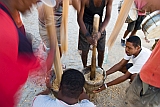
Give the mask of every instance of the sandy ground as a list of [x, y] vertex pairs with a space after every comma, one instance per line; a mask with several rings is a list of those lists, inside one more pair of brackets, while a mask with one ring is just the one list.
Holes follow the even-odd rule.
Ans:
[[[62, 58], [62, 63], [66, 65], [68, 69], [69, 68], [73, 68], [81, 70], [83, 69], [81, 61], [80, 56], [77, 49], [78, 41], [78, 30], [79, 28], [76, 19], [76, 12], [71, 5], [69, 8], [69, 19], [68, 26], [69, 24], [68, 35], [69, 33], [68, 41], [69, 45], [68, 46], [68, 51]], [[122, 104], [124, 99], [125, 93], [126, 88], [129, 86], [129, 80], [126, 81], [120, 84], [113, 86], [112, 86], [101, 92], [97, 94], [97, 96], [93, 101], [97, 106], [98, 107], [121, 107]], [[35, 95], [40, 92], [46, 88], [44, 83], [45, 73], [42, 71], [45, 71], [45, 68], [40, 68], [42, 69], [36, 70], [39, 72], [34, 74], [30, 74], [28, 79], [23, 89], [22, 90], [22, 94], [19, 104], [18, 102], [18, 107], [27, 107], [31, 106], [32, 101]], [[33, 8], [32, 13], [26, 14], [28, 15], [23, 16], [23, 21], [27, 32], [32, 33], [34, 36], [33, 44], [34, 48], [33, 48], [35, 52], [39, 52], [37, 54], [40, 58], [45, 59], [46, 55], [44, 52], [38, 51], [40, 50], [39, 45], [41, 45], [41, 38], [39, 37], [38, 26], [38, 17], [36, 8]], [[120, 44], [120, 40], [123, 35], [125, 30], [126, 30], [127, 24], [124, 24], [124, 25], [121, 31], [118, 36], [114, 45], [110, 51], [109, 51], [107, 64], [104, 64], [103, 67], [106, 70], [113, 66], [116, 63], [122, 59], [124, 54], [124, 49]], [[107, 34], [107, 38], [109, 37], [112, 31], [118, 15], [118, 9], [117, 11], [118, 4], [120, 0], [114, 0], [113, 4], [111, 20], [106, 28]], [[152, 39], [149, 44], [144, 41], [144, 35], [142, 31], [138, 31], [137, 34], [140, 38], [141, 36], [142, 44], [143, 46], [149, 48], [149, 50], [154, 42]], [[119, 72], [113, 74], [108, 76], [105, 82], [108, 82], [123, 74]], [[91, 63], [90, 61], [91, 57], [91, 51], [89, 54], [88, 65], [92, 64]]]

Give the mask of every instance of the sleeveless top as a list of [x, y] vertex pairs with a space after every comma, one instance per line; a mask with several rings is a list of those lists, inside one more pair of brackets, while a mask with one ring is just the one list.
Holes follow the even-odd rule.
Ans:
[[86, 23], [92, 25], [93, 25], [93, 23], [94, 15], [97, 14], [100, 16], [100, 24], [102, 22], [103, 10], [105, 6], [105, 0], [102, 0], [101, 5], [100, 7], [95, 7], [94, 2], [95, 1], [91, 0], [89, 2], [89, 6], [87, 6], [89, 7], [85, 6], [83, 19], [84, 23]]

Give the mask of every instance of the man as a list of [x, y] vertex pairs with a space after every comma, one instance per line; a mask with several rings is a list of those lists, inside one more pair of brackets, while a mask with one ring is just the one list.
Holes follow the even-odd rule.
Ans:
[[[160, 60], [160, 43], [158, 40], [158, 42], [154, 49], [153, 50], [151, 55], [147, 61], [142, 68], [139, 74], [139, 75], [136, 76], [134, 80], [130, 86], [127, 90], [126, 92], [126, 96], [125, 107], [160, 107], [160, 71], [159, 58]], [[144, 10], [145, 10], [149, 12], [154, 12], [152, 11], [159, 10], [160, 8], [160, 0], [143, 0], [147, 2], [145, 6], [141, 9]]]
[[[139, 73], [142, 67], [148, 59], [150, 57], [151, 51], [149, 49], [142, 47], [141, 46], [141, 41], [139, 37], [137, 36], [132, 36], [128, 38], [126, 43], [125, 52], [126, 53], [123, 59], [108, 70], [106, 71], [106, 75], [112, 74], [113, 73], [117, 71], [120, 71], [125, 74], [116, 79], [103, 85], [97, 90], [94, 92], [99, 92], [105, 89], [110, 86], [118, 84], [128, 79], [132, 79], [129, 81], [132, 82], [134, 78], [137, 74], [138, 73]], [[130, 60], [131, 58], [133, 63], [128, 63]]]
[[[122, 39], [121, 40], [121, 44], [124, 48], [125, 44], [125, 40], [129, 33], [131, 32], [130, 37], [132, 35], [136, 35], [137, 30], [140, 30], [141, 28], [141, 26], [140, 26], [142, 22], [146, 15], [146, 12], [141, 10], [141, 8], [147, 3], [143, 0], [134, 0], [134, 2], [136, 6], [138, 12], [138, 16], [137, 20], [129, 23], [128, 24], [127, 30], [126, 30]], [[148, 42], [146, 38], [145, 36], [146, 41]]]
[[85, 80], [83, 75], [80, 71], [73, 69], [67, 69], [62, 75], [62, 79], [60, 84], [60, 88], [57, 95], [57, 98], [52, 98], [45, 94], [49, 94], [50, 92], [48, 88], [46, 91], [35, 97], [33, 104], [33, 107], [95, 107], [95, 105], [87, 99], [89, 99], [89, 98], [84, 92], [83, 88], [84, 86]]
[[[42, 40], [48, 49], [49, 47], [50, 49], [49, 45], [49, 42], [47, 34], [47, 30], [45, 25], [44, 16], [45, 12], [44, 14], [44, 4], [40, 4], [42, 5], [38, 5], [38, 9], [39, 23], [39, 32], [42, 39]], [[62, 11], [63, 7], [62, 6], [63, 0], [56, 0], [56, 6], [53, 8], [54, 14], [55, 23], [57, 38], [59, 46], [60, 48], [60, 29], [62, 18], [62, 13], [63, 15]], [[74, 5], [73, 6], [77, 11], [78, 14], [80, 10], [80, 0], [70, 0], [69, 3], [70, 5]], [[61, 48], [60, 50], [60, 55], [61, 53]]]
[[[29, 10], [32, 5], [36, 3], [36, 0], [0, 0], [0, 47], [0, 95], [1, 93], [0, 102], [0, 106], [3, 107], [12, 107], [16, 106], [16, 102], [18, 102], [18, 98], [17, 93], [26, 81], [28, 76], [29, 71], [40, 66], [39, 63], [39, 59], [38, 62], [36, 58], [34, 55], [32, 50], [32, 46], [23, 33], [18, 28], [15, 21], [14, 20], [12, 15], [19, 11], [20, 12], [24, 14], [27, 10]], [[53, 57], [54, 55], [54, 48], [55, 44], [53, 42], [54, 36], [51, 35], [49, 38], [50, 38], [50, 45], [52, 48], [49, 53], [47, 60], [46, 59], [45, 65], [47, 66], [47, 70], [50, 70], [54, 59]]]
[[[104, 57], [105, 42], [106, 34], [105, 29], [110, 19], [112, 6], [112, 1], [114, 0], [81, 0], [81, 8], [80, 12], [78, 16], [78, 22], [80, 27], [79, 34], [79, 38], [78, 49], [81, 50], [82, 50], [81, 59], [82, 59], [83, 67], [86, 67], [87, 65], [88, 52], [89, 52], [90, 45], [96, 45], [96, 41], [97, 42], [98, 58], [98, 66], [101, 67], [102, 67], [102, 65]], [[98, 14], [100, 17], [100, 22], [99, 31], [96, 36], [96, 37], [93, 38], [92, 36], [93, 24], [93, 19], [95, 14]], [[106, 5], [106, 9], [105, 18], [103, 22], [102, 23], [103, 10]]]
[[[45, 49], [46, 51], [49, 50], [50, 46], [49, 45], [49, 39], [47, 35], [47, 31], [44, 18], [44, 5], [42, 2], [41, 5], [38, 5], [38, 15], [39, 19], [38, 17], [39, 23], [39, 32], [45, 47], [46, 47]], [[57, 37], [58, 45], [59, 45], [60, 57], [62, 57], [61, 47], [60, 38], [60, 29], [62, 18], [62, 13], [63, 15], [62, 11], [63, 7], [62, 8], [63, 4], [62, 5], [63, 1], [64, 0], [56, 0], [56, 4], [54, 8], [53, 7], [54, 14], [55, 24]], [[77, 10], [77, 14], [79, 13], [80, 9], [80, 0], [69, 0], [69, 4], [72, 5], [73, 5], [73, 7]], [[63, 63], [61, 68], [66, 69], [66, 67]]]

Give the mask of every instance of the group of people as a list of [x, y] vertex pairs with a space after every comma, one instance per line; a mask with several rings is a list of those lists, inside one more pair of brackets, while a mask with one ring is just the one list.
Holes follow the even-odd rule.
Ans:
[[[32, 5], [37, 3], [37, 0], [0, 0], [0, 46], [1, 44], [0, 52], [0, 73], [1, 71], [0, 80], [0, 93], [1, 91], [0, 106], [3, 107], [11, 107], [16, 106], [16, 102], [18, 101], [18, 92], [26, 81], [30, 70], [37, 68], [42, 65], [39, 64], [40, 60], [35, 57], [32, 50], [32, 46], [25, 34], [25, 30], [23, 24], [20, 22], [15, 20], [19, 14], [19, 12], [24, 13], [31, 8]], [[125, 49], [125, 55], [123, 59], [108, 70], [106, 71], [106, 75], [112, 74], [117, 71], [121, 71], [124, 75], [110, 82], [103, 84], [99, 89], [94, 91], [96, 93], [101, 91], [105, 89], [110, 86], [115, 85], [129, 79], [131, 83], [129, 87], [126, 92], [126, 97], [125, 106], [132, 107], [140, 107], [147, 106], [151, 107], [160, 106], [160, 85], [159, 78], [160, 74], [159, 71], [160, 69], [158, 61], [159, 61], [159, 57], [160, 49], [159, 50], [160, 43], [158, 42], [156, 47], [152, 52], [149, 50], [141, 46], [141, 41], [139, 37], [134, 35], [140, 26], [135, 23], [140, 24], [143, 18], [143, 12], [148, 11], [152, 12], [152, 11], [160, 9], [160, 4], [159, 0], [135, 0], [138, 6], [139, 14], [138, 19], [131, 25], [133, 30], [133, 34], [127, 39]], [[77, 10], [78, 19], [78, 23], [80, 27], [79, 36], [78, 49], [82, 51], [81, 60], [82, 58], [83, 67], [87, 67], [87, 61], [88, 53], [90, 45], [96, 45], [98, 52], [98, 66], [102, 67], [105, 45], [106, 32], [105, 29], [110, 19], [113, 0], [83, 0], [79, 1], [79, 3], [75, 5], [74, 0], [72, 2], [73, 7]], [[95, 105], [91, 102], [86, 94], [83, 89], [85, 81], [83, 74], [79, 71], [74, 69], [66, 69], [63, 74], [62, 77], [59, 90], [56, 94], [56, 99], [53, 99], [45, 95], [50, 93], [51, 89], [48, 89], [36, 96], [33, 102], [33, 107], [48, 107], [55, 106], [64, 107], [68, 106], [77, 107], [95, 107]], [[44, 41], [46, 46], [50, 48], [48, 52], [48, 57], [45, 62], [48, 72], [52, 67], [55, 50], [55, 44], [53, 41], [56, 37], [52, 35], [47, 35], [46, 33], [40, 37], [46, 39], [42, 41]], [[93, 28], [93, 20], [94, 14], [98, 14], [100, 17], [100, 23], [99, 32], [93, 36], [92, 32]], [[56, 10], [55, 15], [57, 19], [61, 18], [62, 13], [61, 0], [56, 0], [57, 6], [52, 10]], [[42, 14], [41, 15], [42, 10], [38, 8], [39, 14], [39, 27], [46, 31], [45, 25]], [[106, 7], [106, 11], [104, 20], [102, 19], [104, 7]], [[57, 22], [55, 27], [59, 27], [61, 22]], [[128, 63], [130, 59], [132, 59], [132, 63]]]

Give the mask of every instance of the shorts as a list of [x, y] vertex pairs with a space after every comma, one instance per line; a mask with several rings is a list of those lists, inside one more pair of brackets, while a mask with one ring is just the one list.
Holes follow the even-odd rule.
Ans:
[[127, 63], [126, 66], [127, 71], [129, 68], [133, 66], [133, 63]]
[[144, 18], [145, 18], [144, 14], [142, 17], [142, 15], [138, 15], [138, 16], [137, 20], [130, 23], [128, 23], [127, 31], [128, 30], [130, 32], [134, 30], [140, 30], [141, 28], [141, 24]]
[[[47, 34], [47, 30], [45, 24], [43, 24], [39, 19], [39, 33], [42, 39], [42, 40], [48, 49], [50, 46], [49, 39]], [[57, 27], [56, 29], [57, 39], [59, 45], [60, 43], [60, 27]]]
[[[84, 35], [81, 31], [79, 31], [79, 35], [78, 48], [79, 50], [88, 51], [90, 47], [90, 45], [87, 41], [85, 36]], [[97, 43], [97, 50], [104, 51], [105, 49], [106, 34], [106, 31], [104, 31], [101, 36]], [[93, 28], [93, 26], [85, 23], [86, 29], [90, 32], [88, 33], [92, 34]]]
[[130, 86], [128, 87], [126, 91], [126, 95], [124, 105], [124, 107], [160, 107], [160, 88], [157, 88], [153, 86], [149, 85], [149, 87], [147, 91], [144, 95], [140, 94], [142, 93], [142, 80], [140, 78], [139, 73], [134, 79]]

